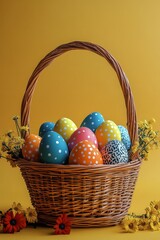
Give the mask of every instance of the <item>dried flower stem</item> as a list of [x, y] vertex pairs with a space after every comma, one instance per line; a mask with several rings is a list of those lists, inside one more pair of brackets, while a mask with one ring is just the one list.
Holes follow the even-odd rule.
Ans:
[[19, 117], [18, 116], [14, 116], [13, 119], [15, 122], [15, 124], [18, 136], [22, 137], [21, 136], [21, 129], [20, 129], [18, 121]]

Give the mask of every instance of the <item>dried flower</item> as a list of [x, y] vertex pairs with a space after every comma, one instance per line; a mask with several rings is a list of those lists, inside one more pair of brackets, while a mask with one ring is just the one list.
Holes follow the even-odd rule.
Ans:
[[160, 215], [160, 201], [151, 201], [149, 206], [145, 209], [146, 213], [146, 215], [149, 219], [150, 217], [151, 219], [152, 215], [155, 215], [159, 217]]
[[29, 223], [33, 223], [37, 222], [37, 211], [36, 213], [35, 209], [28, 207], [26, 210], [25, 215], [26, 213], [26, 218], [28, 222]]
[[12, 206], [12, 210], [18, 213], [23, 213], [23, 209], [21, 204], [19, 202], [18, 204], [15, 202], [13, 202]]
[[14, 216], [14, 212], [13, 211], [9, 211], [4, 215], [3, 222], [3, 232], [6, 233], [12, 233], [17, 232], [26, 227], [26, 220], [23, 214], [22, 213], [18, 213], [18, 211]]
[[159, 131], [157, 131], [153, 130], [153, 128], [152, 124], [155, 123], [155, 119], [152, 119], [148, 121], [147, 120], [141, 121], [138, 124], [138, 132], [139, 142], [134, 142], [136, 143], [132, 146], [132, 150], [131, 148], [133, 154], [137, 152], [139, 153], [140, 158], [144, 160], [148, 160], [148, 156], [149, 152], [153, 147], [157, 147], [157, 149], [160, 145], [160, 136]]
[[140, 220], [139, 218], [138, 225], [138, 229], [141, 231], [148, 230], [149, 228], [149, 219], [147, 218], [143, 218], [143, 216]]
[[151, 230], [156, 231], [160, 230], [160, 218], [156, 215], [152, 215], [150, 221], [150, 226]]
[[22, 155], [21, 150], [24, 143], [24, 138], [23, 140], [22, 135], [24, 135], [24, 132], [28, 131], [28, 128], [29, 127], [25, 126], [20, 127], [18, 122], [19, 118], [18, 116], [14, 116], [13, 119], [15, 122], [16, 127], [17, 131], [17, 136], [14, 131], [10, 130], [6, 133], [0, 137], [0, 158], [5, 158], [9, 161], [10, 161], [12, 167], [16, 166], [16, 164], [15, 160], [21, 157]]
[[54, 226], [55, 232], [55, 234], [69, 234], [70, 232], [71, 226], [71, 222], [67, 215], [68, 214], [62, 214], [57, 218], [56, 223]]
[[138, 230], [142, 231], [143, 230], [151, 230], [156, 231], [160, 230], [160, 201], [151, 201], [149, 205], [145, 210], [145, 214], [139, 215], [138, 216], [132, 213], [133, 214], [128, 214], [122, 221], [122, 226], [126, 233], [127, 232], [134, 232]]
[[124, 232], [132, 233], [138, 231], [138, 222], [137, 218], [135, 218], [129, 215], [128, 215], [123, 219], [122, 224], [122, 228], [126, 231]]
[[25, 210], [23, 209], [21, 204], [19, 203], [13, 202], [12, 207], [13, 208], [11, 208], [3, 214], [2, 210], [1, 212], [0, 210], [0, 232], [8, 233], [12, 233], [20, 231], [21, 229], [26, 227], [27, 225], [27, 223], [33, 223], [35, 227], [35, 223], [37, 222], [37, 214], [35, 210], [35, 209], [29, 207]]

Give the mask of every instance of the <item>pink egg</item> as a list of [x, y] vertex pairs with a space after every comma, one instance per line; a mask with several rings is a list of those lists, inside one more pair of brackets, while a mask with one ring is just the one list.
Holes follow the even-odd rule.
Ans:
[[95, 135], [89, 128], [85, 127], [81, 127], [77, 129], [71, 136], [68, 141], [68, 147], [70, 151], [73, 149], [76, 144], [84, 140], [87, 140], [91, 142], [98, 148], [98, 144], [97, 139]]

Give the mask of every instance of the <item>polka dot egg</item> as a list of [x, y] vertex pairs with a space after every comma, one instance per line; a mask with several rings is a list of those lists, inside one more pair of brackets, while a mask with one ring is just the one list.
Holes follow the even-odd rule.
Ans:
[[55, 125], [53, 130], [58, 133], [64, 138], [67, 143], [68, 141], [68, 140], [72, 134], [77, 128], [77, 127], [73, 121], [67, 118], [62, 118], [58, 120]]
[[91, 141], [97, 148], [98, 146], [97, 140], [95, 135], [89, 128], [85, 127], [81, 127], [79, 128], [73, 133], [68, 141], [68, 147], [70, 151], [73, 149], [76, 144], [84, 140], [86, 140]]
[[94, 165], [103, 164], [103, 162], [101, 154], [96, 146], [91, 142], [87, 140], [85, 140], [76, 144], [74, 148], [72, 150], [69, 157], [69, 164], [73, 164], [88, 165]]
[[121, 139], [124, 145], [126, 146], [127, 150], [129, 150], [131, 146], [131, 142], [130, 137], [128, 131], [124, 126], [118, 125], [118, 127], [120, 131], [121, 135]]
[[87, 127], [93, 131], [94, 133], [100, 124], [101, 125], [104, 120], [103, 116], [98, 112], [94, 112], [90, 114], [83, 120], [82, 124], [81, 122], [81, 127]]
[[104, 122], [97, 128], [97, 129], [95, 133], [95, 134], [97, 138], [98, 144], [100, 149], [104, 146], [110, 141], [113, 140], [117, 140], [121, 141], [121, 135], [120, 131], [118, 127], [113, 121], [108, 120]]
[[34, 134], [30, 134], [26, 136], [25, 141], [22, 147], [22, 154], [25, 160], [26, 159], [32, 161], [38, 161], [39, 159], [39, 148], [41, 140], [41, 137], [38, 136]]
[[43, 122], [45, 123], [41, 124], [39, 131], [39, 136], [43, 137], [44, 134], [49, 131], [53, 130], [55, 124], [52, 122]]
[[41, 141], [39, 149], [40, 157], [40, 161], [44, 163], [64, 164], [68, 163], [67, 162], [68, 156], [69, 154], [68, 147], [65, 141], [61, 135], [56, 132], [52, 131], [45, 133]]
[[127, 163], [128, 161], [128, 152], [125, 146], [121, 141], [117, 140], [113, 140], [109, 142], [101, 149], [101, 152], [104, 165], [105, 164], [110, 164]]

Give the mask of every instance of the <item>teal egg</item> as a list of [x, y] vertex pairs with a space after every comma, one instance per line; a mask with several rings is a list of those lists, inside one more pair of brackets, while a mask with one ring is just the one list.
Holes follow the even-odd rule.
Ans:
[[102, 113], [97, 112], [93, 112], [90, 114], [85, 118], [81, 124], [81, 127], [86, 127], [90, 129], [94, 132], [95, 132], [98, 127], [102, 124], [103, 121], [104, 123], [104, 119], [102, 115], [100, 114]]
[[62, 164], [66, 164], [68, 159], [69, 153], [68, 147], [65, 141], [61, 135], [56, 132], [52, 131], [48, 131], [50, 132], [46, 132], [42, 138], [39, 149], [40, 159], [41, 162], [45, 163]]
[[39, 136], [42, 137], [43, 137], [44, 134], [49, 131], [52, 131], [55, 125], [53, 122], [45, 122], [42, 124], [41, 125], [39, 129]]
[[128, 151], [131, 147], [131, 141], [127, 128], [123, 127], [125, 126], [118, 125], [119, 131], [120, 129], [121, 136], [121, 140], [125, 146]]

